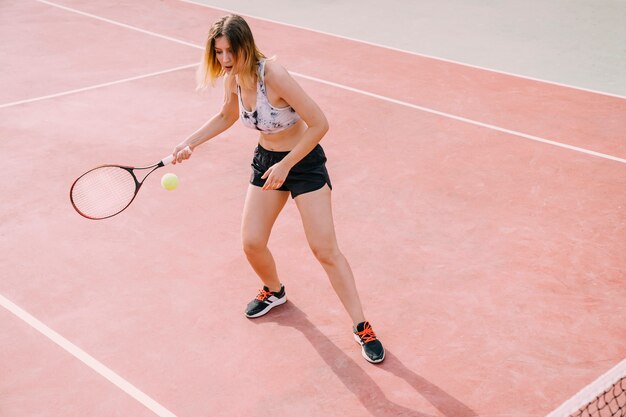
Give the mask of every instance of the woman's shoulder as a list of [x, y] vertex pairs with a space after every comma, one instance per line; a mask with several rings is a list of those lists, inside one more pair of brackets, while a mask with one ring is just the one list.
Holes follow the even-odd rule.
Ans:
[[266, 59], [264, 71], [264, 77], [265, 81], [271, 84], [275, 83], [279, 83], [288, 77], [290, 77], [289, 73], [283, 65], [274, 57]]

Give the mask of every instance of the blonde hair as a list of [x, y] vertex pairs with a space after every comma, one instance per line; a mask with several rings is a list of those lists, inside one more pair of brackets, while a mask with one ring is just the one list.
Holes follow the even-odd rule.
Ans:
[[206, 89], [209, 85], [214, 86], [216, 79], [226, 74], [218, 60], [215, 51], [215, 40], [221, 36], [225, 36], [229, 42], [235, 57], [235, 63], [240, 69], [238, 76], [238, 80], [240, 85], [245, 88], [253, 88], [255, 81], [256, 70], [258, 62], [265, 57], [256, 46], [251, 30], [247, 23], [241, 16], [235, 15], [228, 15], [221, 18], [211, 26], [205, 48], [201, 64], [197, 72], [197, 89]]

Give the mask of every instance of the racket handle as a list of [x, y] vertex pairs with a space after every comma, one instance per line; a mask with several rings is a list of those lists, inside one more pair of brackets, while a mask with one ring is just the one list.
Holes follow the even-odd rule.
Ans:
[[169, 164], [173, 161], [174, 157], [174, 156], [170, 154], [164, 158], [163, 158], [161, 162], [163, 166], [165, 166]]
[[[160, 166], [164, 166], [169, 164], [174, 160], [174, 156], [173, 155], [169, 155], [162, 159], [162, 160], [160, 164], [163, 164]], [[186, 146], [183, 150], [184, 150], [190, 153], [192, 152], [190, 146]]]

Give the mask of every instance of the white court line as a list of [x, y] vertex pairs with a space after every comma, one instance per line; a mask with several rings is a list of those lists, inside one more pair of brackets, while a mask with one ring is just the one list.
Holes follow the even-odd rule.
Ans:
[[164, 407], [100, 362], [24, 310], [0, 294], [0, 305], [28, 324], [76, 358], [105, 378], [156, 414], [161, 417], [176, 417], [176, 415]]
[[[291, 73], [296, 76], [339, 88], [404, 106], [466, 123], [491, 129], [529, 140], [538, 142], [606, 159], [623, 163], [626, 163], [626, 159], [610, 155], [539, 137], [481, 122], [409, 103], [344, 85], [321, 79], [296, 73]], [[195, 44], [149, 31], [144, 30], [136, 27], [100, 17], [71, 8], [63, 6], [44, 0], [35, 0], [42, 3], [68, 11], [97, 19], [102, 21], [170, 41], [200, 49], [204, 49], [203, 47]], [[178, 0], [200, 6], [211, 7], [186, 0]], [[337, 36], [335, 35], [329, 34], [329, 36]], [[279, 22], [272, 23], [283, 24]]]
[[490, 129], [531, 140], [587, 154], [623, 163], [626, 163], [626, 159], [621, 158], [606, 154], [601, 153], [567, 144], [535, 136], [489, 124], [458, 116], [421, 106], [369, 92], [309, 76], [292, 72], [292, 74], [302, 78], [360, 94], [381, 100], [418, 110], [448, 118], [473, 125]]
[[195, 63], [165, 70], [128, 78], [81, 88], [39, 97], [22, 100], [3, 104], [0, 105], [0, 109], [2, 108], [9, 107], [21, 104], [30, 103], [42, 100], [54, 98], [105, 87], [141, 79], [156, 76], [197, 66], [199, 64]]
[[173, 38], [150, 31], [145, 30], [119, 22], [115, 21], [92, 14], [68, 7], [44, 0], [35, 0], [41, 3], [45, 4], [78, 14], [98, 20], [119, 26], [136, 31], [153, 36], [166, 40], [189, 46], [196, 47], [196, 45], [177, 39]]
[[[295, 76], [346, 90], [382, 100], [429, 113], [438, 115], [466, 123], [491, 129], [530, 140], [563, 148], [594, 156], [619, 162], [626, 163], [626, 159], [613, 156], [543, 138], [508, 129], [439, 111], [398, 100], [344, 85], [297, 73], [291, 72]], [[43, 3], [97, 19], [133, 30], [199, 49], [205, 49], [201, 46], [194, 44], [171, 37], [167, 37], [148, 31], [114, 21], [109, 19], [105, 19], [63, 6], [59, 6], [46, 0], [36, 0]], [[196, 5], [200, 4], [186, 0], [179, 0]], [[283, 24], [279, 22], [272, 22], [274, 23]]]
[[258, 20], [321, 34], [381, 48], [412, 55], [435, 60], [454, 64], [481, 70], [529, 80], [592, 93], [626, 100], [626, 96], [586, 88], [528, 76], [480, 66], [444, 58], [398, 48], [337, 34], [307, 27], [300, 26], [293, 24], [239, 12], [224, 8], [197, 2], [193, 0], [178, 0], [182, 2], [217, 10], [232, 14], [238, 14], [245, 17], [250, 17]]

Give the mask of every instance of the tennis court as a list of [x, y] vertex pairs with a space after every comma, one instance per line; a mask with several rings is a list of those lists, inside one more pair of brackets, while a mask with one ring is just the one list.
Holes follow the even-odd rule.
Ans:
[[0, 204], [0, 325], [0, 416], [336, 416], [501, 417], [544, 416], [626, 357], [626, 98], [493, 71], [244, 15], [262, 51], [277, 58], [324, 110], [331, 127], [323, 142], [333, 183], [333, 207], [339, 242], [354, 271], [364, 307], [386, 349], [388, 358], [379, 366], [365, 362], [351, 335], [351, 323], [306, 241], [296, 206], [290, 200], [276, 223], [270, 244], [290, 300], [280, 309], [254, 321], [244, 318], [243, 309], [260, 285], [241, 250], [240, 223], [256, 135], [239, 124], [197, 150], [188, 162], [164, 169], [177, 174], [181, 182], [176, 191], [163, 191], [156, 176], [147, 180], [133, 205], [116, 218], [89, 222], [72, 209], [67, 193], [76, 176], [102, 163], [149, 164], [171, 153], [173, 147], [221, 108], [223, 88], [196, 93], [194, 76], [209, 25], [226, 11], [184, 1], [89, 2], [84, 0], [0, 2], [2, 72], [0, 106], [3, 194]]

